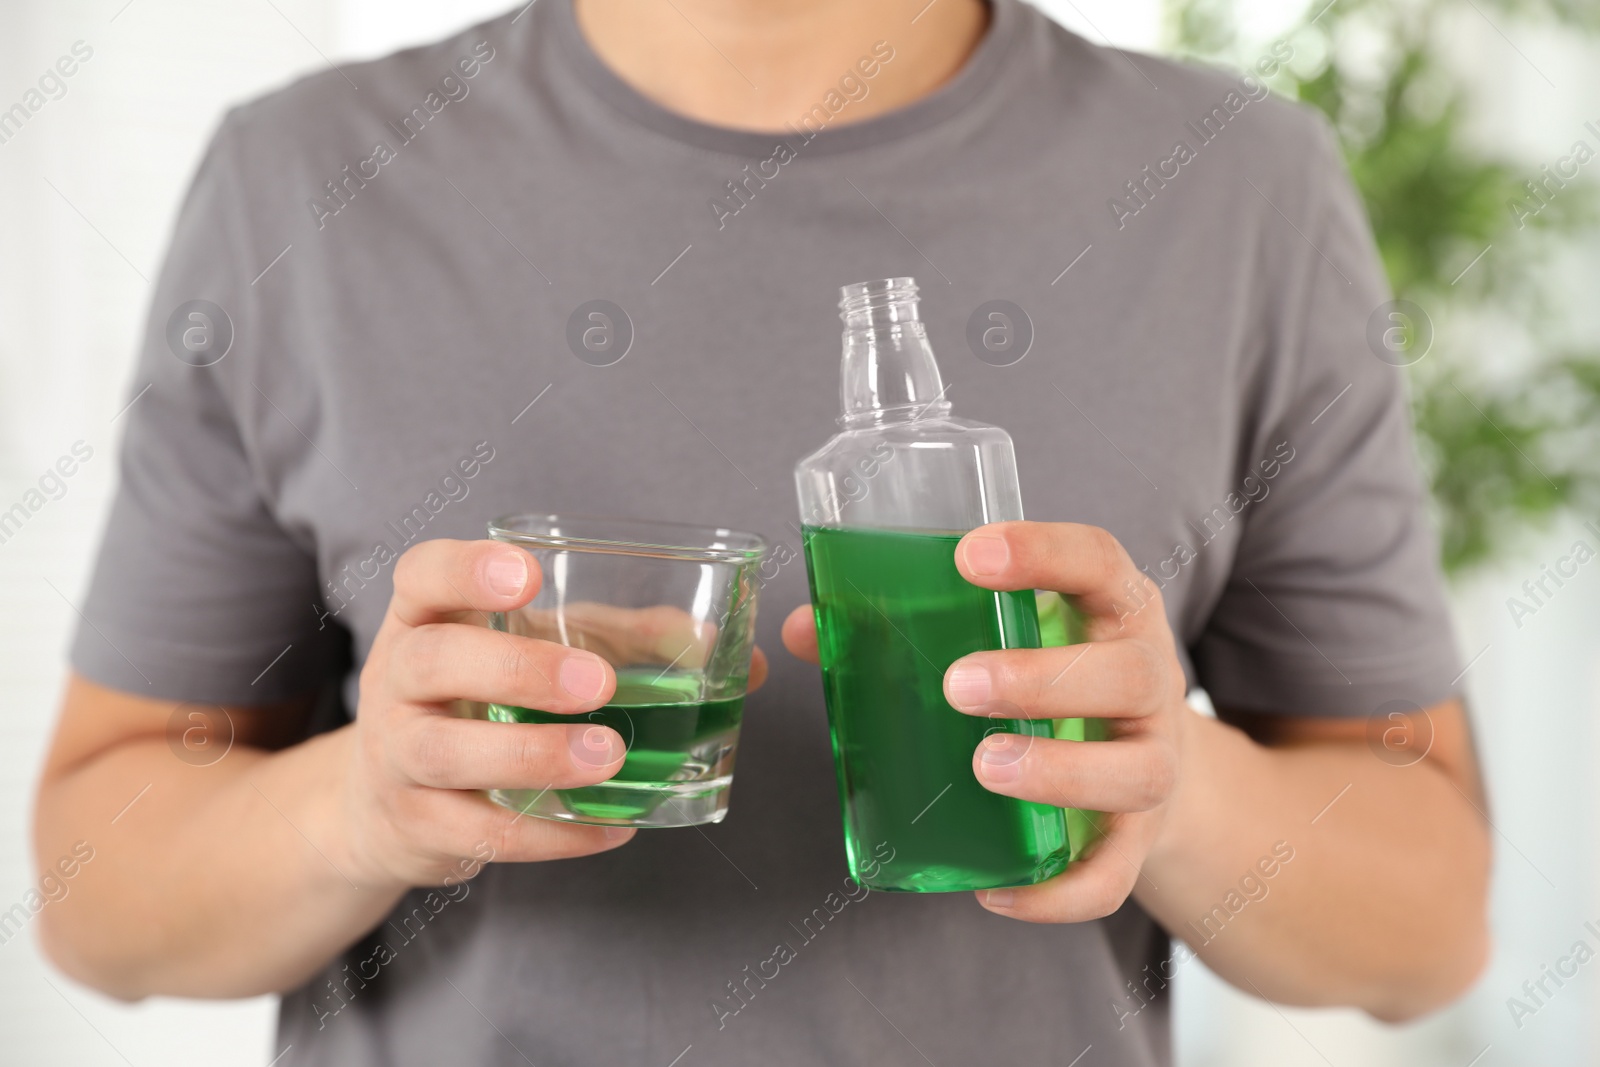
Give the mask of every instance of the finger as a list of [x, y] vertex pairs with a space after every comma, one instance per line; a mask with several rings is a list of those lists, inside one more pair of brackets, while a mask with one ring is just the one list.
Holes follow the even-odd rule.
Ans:
[[411, 627], [457, 618], [463, 612], [509, 611], [525, 603], [537, 593], [541, 578], [537, 562], [521, 548], [489, 540], [469, 541], [437, 539], [417, 543], [400, 556], [394, 568], [394, 589], [387, 618]]
[[624, 741], [615, 730], [580, 719], [570, 724], [521, 724], [462, 719], [432, 714], [415, 714], [385, 735], [390, 763], [411, 783], [442, 789], [559, 789], [596, 784], [613, 776], [621, 767], [626, 751]]
[[765, 652], [758, 646], [753, 648], [747, 687], [747, 692], [752, 692], [760, 688], [766, 681], [769, 671], [769, 665]]
[[630, 827], [589, 825], [537, 818], [501, 806], [474, 792], [429, 791], [426, 817], [418, 821], [434, 829], [434, 838], [421, 844], [443, 856], [476, 855], [483, 844], [490, 846], [494, 862], [528, 862], [580, 857], [613, 849], [630, 841], [636, 831]]
[[450, 623], [432, 623], [396, 634], [388, 674], [392, 695], [406, 703], [435, 704], [457, 699], [514, 705], [562, 714], [600, 708], [615, 692], [616, 678], [611, 666], [592, 652], [489, 629]]
[[956, 548], [957, 569], [967, 580], [986, 588], [1001, 590], [1047, 589], [1074, 596], [1078, 607], [1088, 615], [1092, 638], [1133, 625], [1143, 629], [1165, 624], [1158, 587], [1136, 567], [1118, 540], [1102, 528], [1072, 523], [1016, 521], [985, 525], [966, 534]]
[[980, 903], [990, 911], [1024, 921], [1058, 923], [1087, 921], [1107, 917], [1124, 904], [1141, 876], [1140, 869], [1148, 852], [1158, 824], [1147, 815], [1115, 815], [1107, 817], [1104, 835], [1062, 873], [1042, 883], [1030, 886], [981, 891], [976, 894]]
[[718, 638], [718, 626], [710, 620], [698, 620], [685, 610], [669, 605], [655, 605], [644, 608], [627, 608], [595, 602], [574, 602], [552, 609], [526, 610], [517, 613], [518, 632], [593, 651], [618, 666], [639, 663], [672, 665], [685, 670], [703, 669]]
[[970, 654], [954, 662], [944, 676], [944, 696], [958, 711], [982, 715], [1003, 708], [1005, 717], [1058, 718], [1119, 718], [1144, 716], [1183, 696], [1181, 673], [1151, 641], [1124, 638], [1061, 647], [991, 651]]
[[814, 611], [811, 605], [807, 604], [794, 609], [782, 624], [782, 640], [787, 650], [799, 659], [815, 664], [819, 662], [819, 646]]
[[1177, 756], [1169, 740], [1152, 734], [1123, 737], [1107, 741], [1074, 741], [995, 732], [978, 744], [973, 756], [973, 770], [980, 783], [993, 792], [1047, 805], [1105, 812], [1138, 812], [1152, 809], [1169, 799], [1177, 780]]

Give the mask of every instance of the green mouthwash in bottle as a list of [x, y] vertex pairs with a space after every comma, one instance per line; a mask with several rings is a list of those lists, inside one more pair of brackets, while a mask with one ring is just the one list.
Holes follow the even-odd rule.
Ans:
[[1003, 429], [951, 416], [934, 356], [918, 317], [917, 288], [911, 277], [852, 284], [843, 289], [842, 431], [796, 467], [806, 557], [852, 877], [872, 889], [918, 892], [962, 891], [1031, 884], [1060, 873], [1069, 859], [1063, 810], [989, 792], [971, 770], [975, 748], [992, 731], [1050, 738], [1052, 721], [990, 718], [959, 713], [943, 698], [943, 673], [957, 659], [973, 651], [1040, 646], [1040, 623], [1033, 591], [995, 592], [967, 583], [955, 568], [954, 549], [964, 532], [986, 523], [1023, 518], [1012, 440]]

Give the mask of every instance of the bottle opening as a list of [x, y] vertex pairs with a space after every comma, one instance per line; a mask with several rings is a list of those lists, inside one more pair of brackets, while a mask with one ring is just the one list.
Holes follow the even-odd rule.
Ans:
[[841, 288], [839, 306], [841, 317], [848, 328], [862, 328], [918, 320], [918, 286], [912, 277], [897, 277], [849, 284]]
[[913, 278], [901, 277], [856, 283], [842, 287], [839, 308], [844, 324], [841, 378], [842, 424], [848, 427], [945, 415], [951, 406], [943, 398], [944, 389], [924, 325], [918, 318], [918, 288]]

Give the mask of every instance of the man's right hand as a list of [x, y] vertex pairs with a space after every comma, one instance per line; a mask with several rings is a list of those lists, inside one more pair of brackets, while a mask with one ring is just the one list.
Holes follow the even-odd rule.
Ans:
[[[533, 599], [542, 579], [532, 556], [507, 543], [434, 540], [416, 545], [397, 561], [392, 601], [362, 670], [356, 722], [307, 738], [310, 696], [273, 705], [214, 707], [211, 721], [226, 725], [226, 742], [212, 760], [187, 760], [171, 733], [190, 705], [116, 690], [73, 675], [40, 783], [35, 828], [35, 859], [42, 870], [87, 845], [94, 860], [40, 919], [41, 946], [58, 965], [78, 979], [116, 996], [248, 996], [294, 989], [381, 920], [410, 887], [458, 882], [479, 870], [483, 860], [535, 861], [593, 854], [625, 843], [633, 830], [547, 821], [500, 808], [481, 792], [493, 788], [537, 790], [592, 785], [616, 774], [625, 754], [620, 735], [583, 717], [609, 700], [617, 684], [611, 668], [594, 652], [490, 630], [483, 613], [516, 609]], [[572, 724], [534, 725], [463, 719], [452, 710], [460, 699], [575, 713]]]
[[[574, 857], [612, 849], [630, 839], [633, 829], [558, 822], [524, 816], [488, 801], [482, 790], [572, 788], [600, 783], [619, 771], [626, 749], [618, 732], [586, 720], [581, 714], [603, 706], [616, 689], [613, 669], [593, 652], [488, 629], [485, 613], [518, 609], [536, 596], [542, 577], [534, 557], [518, 547], [494, 541], [440, 540], [413, 545], [395, 564], [393, 598], [360, 675], [360, 694], [342, 793], [346, 852], [334, 862], [358, 885], [372, 888], [436, 884], [461, 876], [463, 859], [482, 856], [485, 842], [499, 861], [531, 861]], [[457, 699], [575, 714], [572, 724], [512, 724], [460, 718], [452, 706]]]

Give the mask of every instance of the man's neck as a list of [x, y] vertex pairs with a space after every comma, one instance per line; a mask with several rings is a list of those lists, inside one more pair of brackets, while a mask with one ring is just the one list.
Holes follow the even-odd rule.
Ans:
[[[926, 96], [956, 74], [984, 34], [989, 14], [983, 0], [796, 0], [575, 0], [577, 21], [585, 38], [605, 64], [636, 91], [671, 111], [708, 124], [773, 133], [795, 123], [833, 92], [850, 101], [832, 118], [832, 124], [854, 123], [904, 106]], [[893, 50], [890, 62], [868, 62], [877, 71], [867, 79], [858, 64], [881, 59], [886, 50], [872, 51], [880, 40]], [[851, 76], [863, 89], [840, 83]]]

